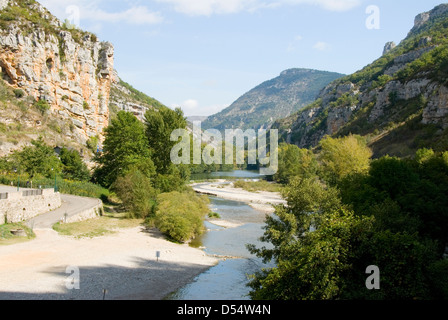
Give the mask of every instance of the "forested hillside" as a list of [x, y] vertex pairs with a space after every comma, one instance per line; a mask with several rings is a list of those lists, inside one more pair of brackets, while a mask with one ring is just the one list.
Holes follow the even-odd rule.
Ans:
[[306, 69], [289, 69], [281, 73], [279, 77], [265, 82], [245, 94], [236, 101], [230, 106], [221, 112], [208, 118], [203, 124], [203, 129], [216, 129], [221, 131], [227, 129], [251, 129], [267, 128], [271, 126], [274, 121], [288, 116], [304, 107], [315, 100], [316, 97], [325, 86], [332, 81], [343, 76], [342, 74]]

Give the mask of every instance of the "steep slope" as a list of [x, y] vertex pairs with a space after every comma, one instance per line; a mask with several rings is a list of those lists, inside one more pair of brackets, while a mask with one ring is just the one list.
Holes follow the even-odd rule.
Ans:
[[112, 118], [118, 111], [125, 111], [133, 113], [138, 118], [142, 121], [144, 121], [144, 116], [147, 110], [152, 109], [159, 109], [165, 107], [162, 103], [136, 89], [124, 81], [115, 73], [111, 88], [109, 109]]
[[286, 117], [314, 101], [320, 90], [332, 81], [343, 76], [342, 74], [306, 69], [291, 69], [282, 72], [279, 77], [265, 82], [242, 96], [229, 107], [219, 113], [208, 118], [201, 126], [205, 129], [216, 129], [220, 130], [241, 128], [241, 129], [269, 127], [275, 120]]
[[86, 141], [93, 136], [101, 136], [103, 128], [108, 125], [109, 117], [108, 109], [110, 90], [112, 80], [114, 47], [110, 43], [98, 41], [97, 37], [90, 33], [81, 31], [62, 23], [54, 17], [43, 7], [35, 1], [11, 0], [6, 2], [0, 16], [0, 65], [3, 78], [12, 88], [23, 91], [26, 95], [34, 98], [41, 108], [49, 108], [48, 112], [55, 118], [71, 118], [75, 129], [68, 133], [70, 137], [80, 141]]
[[60, 21], [35, 0], [2, 0], [0, 4], [0, 69], [2, 80], [0, 80], [0, 157], [5, 155], [28, 144], [31, 140], [41, 136], [51, 145], [72, 147], [81, 152], [88, 159], [93, 153], [86, 146], [96, 149], [92, 144], [101, 144], [103, 137], [103, 129], [109, 125], [110, 117], [119, 110], [129, 111], [141, 117], [147, 109], [161, 107], [161, 103], [136, 90], [131, 86], [120, 79], [114, 68], [114, 46], [108, 42], [100, 42], [94, 34], [80, 30]]
[[448, 142], [448, 4], [441, 4], [429, 12], [419, 14], [415, 19], [415, 25], [406, 38], [397, 46], [389, 42], [385, 48], [384, 55], [363, 69], [349, 76], [336, 80], [322, 90], [317, 100], [298, 113], [276, 122], [273, 127], [280, 129], [282, 140], [303, 147], [315, 147], [325, 135], [341, 136], [352, 133], [366, 136], [377, 156], [385, 155], [408, 156], [420, 147], [431, 147], [437, 150], [448, 148]]

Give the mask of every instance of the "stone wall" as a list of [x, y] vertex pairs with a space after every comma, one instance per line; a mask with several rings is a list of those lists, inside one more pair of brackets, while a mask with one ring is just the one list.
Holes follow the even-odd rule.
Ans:
[[64, 222], [67, 223], [71, 223], [80, 222], [96, 218], [102, 216], [104, 212], [103, 204], [102, 201], [98, 199], [98, 204], [94, 207], [80, 212], [70, 217], [66, 218]]
[[16, 223], [28, 220], [36, 216], [59, 208], [62, 204], [60, 193], [55, 193], [53, 189], [42, 190], [42, 195], [30, 195], [26, 196], [25, 194], [30, 192], [29, 190], [22, 192], [16, 192], [8, 193], [7, 199], [0, 199], [0, 225], [6, 223]]

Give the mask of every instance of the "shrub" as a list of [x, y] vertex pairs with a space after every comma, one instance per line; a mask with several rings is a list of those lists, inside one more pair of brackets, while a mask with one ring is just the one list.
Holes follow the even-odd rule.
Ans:
[[171, 239], [177, 242], [185, 243], [193, 239], [204, 232], [204, 218], [210, 211], [208, 207], [208, 198], [204, 196], [199, 196], [190, 191], [184, 193], [174, 192], [162, 194], [158, 196], [158, 204], [155, 216], [155, 225], [159, 230], [165, 234]]
[[87, 142], [87, 145], [88, 149], [89, 149], [93, 152], [97, 152], [98, 142], [99, 144], [99, 138], [96, 136], [91, 136]]
[[113, 185], [112, 188], [123, 203], [123, 205], [128, 212], [130, 218], [146, 218], [152, 215], [155, 202], [156, 193], [151, 183], [150, 179], [138, 170], [136, 170], [129, 173], [125, 176], [120, 176]]
[[35, 103], [35, 106], [39, 112], [43, 115], [49, 111], [50, 110], [50, 106], [48, 102], [44, 100], [40, 100]]
[[16, 97], [16, 98], [20, 99], [20, 98], [24, 97], [25, 94], [23, 90], [19, 89], [14, 89], [13, 91]]

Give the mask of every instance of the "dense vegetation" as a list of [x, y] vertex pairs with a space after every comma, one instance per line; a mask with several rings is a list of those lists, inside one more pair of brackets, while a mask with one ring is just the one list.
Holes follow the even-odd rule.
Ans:
[[63, 193], [89, 197], [95, 197], [99, 198], [108, 196], [109, 191], [101, 186], [91, 183], [89, 170], [78, 152], [72, 149], [62, 148], [59, 155], [40, 138], [31, 142], [31, 146], [24, 147], [22, 150], [13, 152], [10, 156], [0, 158], [0, 183], [6, 185], [11, 185], [23, 187], [46, 188], [54, 188]]
[[203, 220], [210, 211], [206, 203], [202, 198], [195, 195], [186, 185], [190, 176], [190, 166], [182, 164], [176, 166], [171, 162], [170, 151], [177, 142], [171, 141], [170, 137], [172, 132], [177, 129], [184, 129], [188, 126], [183, 113], [180, 109], [172, 110], [165, 107], [156, 110], [149, 110], [145, 116], [145, 123], [140, 122], [133, 114], [121, 111], [116, 116], [106, 130], [106, 138], [104, 142], [103, 152], [96, 157], [97, 164], [93, 176], [94, 181], [114, 191], [131, 218], [139, 218], [146, 219], [147, 223], [158, 228], [173, 240], [179, 242], [187, 242], [198, 235], [203, 231]]
[[[283, 194], [288, 204], [276, 207], [276, 216], [267, 218], [263, 240], [271, 246], [258, 248], [250, 244], [249, 250], [267, 261], [274, 261], [277, 267], [257, 273], [250, 283], [252, 299], [294, 300], [313, 299], [448, 299], [448, 259], [443, 258], [448, 239], [448, 152], [438, 153], [428, 149], [420, 149], [412, 159], [403, 159], [388, 157], [372, 160], [370, 150], [360, 137], [348, 136], [343, 138], [326, 138], [321, 142], [319, 152], [313, 153], [294, 146], [283, 145], [280, 149], [280, 169], [276, 179], [286, 184]], [[372, 265], [378, 266], [381, 273], [381, 290], [367, 290], [366, 285], [366, 268]]]
[[[172, 165], [170, 158], [170, 152], [175, 142], [170, 141], [170, 135], [173, 130], [186, 127], [187, 123], [180, 108], [174, 111], [164, 107], [157, 111], [153, 110], [147, 112], [145, 124], [138, 120], [133, 114], [122, 111], [118, 112], [105, 131], [105, 139], [102, 153], [97, 153], [95, 160], [97, 164], [92, 173], [87, 167], [77, 150], [62, 148], [57, 154], [55, 149], [46, 144], [42, 138], [32, 141], [31, 145], [14, 152], [10, 155], [0, 159], [0, 183], [24, 187], [45, 188], [54, 188], [62, 193], [101, 198], [105, 200], [118, 198], [129, 218], [146, 219], [169, 235], [175, 241], [183, 242], [195, 237], [202, 230], [199, 225], [210, 211], [201, 198], [194, 196], [186, 185], [190, 176], [190, 165]], [[188, 200], [184, 206], [176, 206], [180, 199]], [[191, 208], [195, 215], [189, 218]], [[169, 206], [168, 212], [162, 209]], [[168, 217], [162, 217], [166, 213]]]

